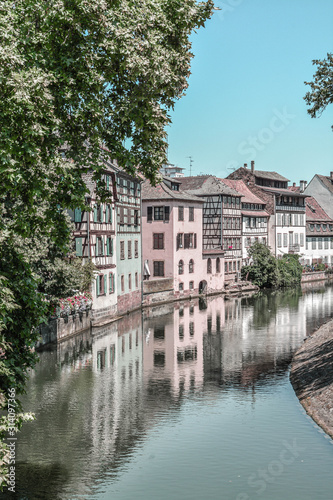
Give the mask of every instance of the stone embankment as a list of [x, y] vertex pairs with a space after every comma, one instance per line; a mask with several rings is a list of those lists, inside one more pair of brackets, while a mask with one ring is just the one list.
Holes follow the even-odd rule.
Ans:
[[290, 379], [296, 394], [306, 411], [321, 428], [329, 435], [333, 438], [333, 321], [332, 319], [311, 336], [307, 338], [303, 345], [296, 353], [293, 359], [291, 370]]

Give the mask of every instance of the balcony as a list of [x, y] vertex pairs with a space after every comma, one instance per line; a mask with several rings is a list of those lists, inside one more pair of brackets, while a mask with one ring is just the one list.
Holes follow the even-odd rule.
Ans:
[[299, 253], [300, 251], [300, 245], [298, 244], [292, 244], [290, 245], [289, 246], [289, 253]]
[[276, 210], [280, 211], [297, 212], [304, 212], [305, 214], [305, 206], [293, 205], [280, 204], [276, 204]]

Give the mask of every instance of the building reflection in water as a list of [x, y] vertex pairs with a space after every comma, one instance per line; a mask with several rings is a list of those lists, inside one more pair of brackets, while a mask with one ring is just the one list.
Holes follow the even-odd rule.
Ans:
[[[235, 389], [256, 391], [276, 382], [276, 377], [286, 372], [293, 353], [311, 330], [332, 315], [332, 287], [280, 292], [263, 292], [254, 297], [237, 297], [227, 300], [220, 296], [212, 297], [204, 301], [187, 301], [146, 309], [124, 317], [120, 320], [79, 335], [59, 344], [56, 351], [41, 353], [41, 360], [29, 380], [25, 408], [36, 413], [36, 422], [25, 426], [21, 434], [18, 452], [18, 491], [29, 498], [46, 498], [72, 498], [67, 493], [88, 494], [105, 474], [112, 479], [128, 466], [129, 458], [142, 443], [154, 426], [178, 412], [184, 398], [198, 397], [203, 398], [220, 397], [222, 391]], [[46, 460], [55, 470], [66, 471], [65, 477], [60, 471], [52, 488], [30, 481], [31, 469]]]

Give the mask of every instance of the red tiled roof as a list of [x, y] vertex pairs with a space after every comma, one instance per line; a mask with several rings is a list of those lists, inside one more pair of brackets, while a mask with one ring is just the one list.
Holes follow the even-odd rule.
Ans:
[[309, 197], [305, 200], [306, 206], [306, 220], [309, 221], [318, 221], [330, 223], [333, 223], [333, 220], [329, 217], [325, 211], [314, 197]]
[[293, 192], [300, 193], [300, 186], [289, 186], [288, 189], [289, 190]]
[[243, 180], [239, 180], [223, 179], [223, 182], [238, 192], [243, 195], [242, 202], [243, 203], [263, 204], [266, 205], [266, 202], [261, 199], [253, 193], [252, 192], [247, 186], [244, 182]]

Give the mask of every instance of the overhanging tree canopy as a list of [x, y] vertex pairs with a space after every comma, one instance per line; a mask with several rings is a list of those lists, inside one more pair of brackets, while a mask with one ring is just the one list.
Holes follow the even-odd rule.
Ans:
[[308, 112], [312, 118], [320, 116], [327, 106], [329, 104], [333, 103], [333, 53], [328, 53], [326, 59], [320, 60], [313, 60], [312, 63], [317, 66], [317, 70], [315, 74], [312, 82], [305, 82], [305, 84], [310, 86], [311, 90], [306, 93], [304, 99], [309, 107]]

